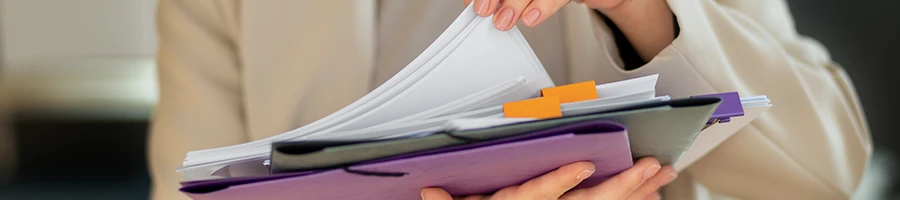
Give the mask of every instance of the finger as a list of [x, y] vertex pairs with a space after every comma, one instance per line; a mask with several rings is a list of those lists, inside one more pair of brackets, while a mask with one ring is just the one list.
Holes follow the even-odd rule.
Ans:
[[464, 6], [468, 6], [472, 1], [473, 0], [463, 0], [463, 2]]
[[423, 200], [453, 200], [453, 199], [450, 194], [446, 191], [440, 188], [425, 188], [421, 190], [421, 196]]
[[[474, 0], [474, 6], [473, 7], [474, 11], [480, 16], [485, 17], [489, 16], [494, 13], [495, 9], [496, 10], [500, 0]], [[464, 4], [468, 5], [470, 1], [471, 3], [473, 0], [464, 0]]]
[[626, 197], [634, 190], [648, 179], [654, 176], [660, 169], [660, 165], [657, 159], [647, 157], [649, 158], [640, 158], [632, 167], [616, 175], [597, 186], [588, 189], [585, 193], [594, 199], [622, 199]]
[[654, 176], [647, 180], [632, 192], [626, 199], [629, 200], [641, 200], [649, 198], [659, 190], [659, 188], [672, 181], [677, 175], [673, 167], [669, 166], [663, 166]]
[[522, 199], [557, 199], [566, 192], [576, 186], [594, 173], [595, 167], [593, 163], [583, 161], [565, 165], [555, 170], [536, 178], [530, 180], [520, 185], [518, 194], [516, 195]]
[[521, 20], [526, 26], [533, 27], [540, 23], [551, 16], [570, 1], [568, 0], [533, 0], [524, 10]]
[[517, 22], [526, 6], [532, 1], [530, 0], [505, 0], [500, 4], [500, 8], [496, 12], [494, 16], [494, 24], [497, 29], [502, 31], [506, 31], [511, 29], [515, 24]]

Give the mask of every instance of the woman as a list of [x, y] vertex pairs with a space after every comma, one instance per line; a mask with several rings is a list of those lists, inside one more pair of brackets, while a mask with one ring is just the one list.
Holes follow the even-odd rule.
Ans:
[[[777, 105], [680, 174], [661, 194], [667, 199], [708, 199], [714, 197], [729, 197], [745, 199], [847, 199], [852, 195], [866, 167], [871, 151], [868, 129], [853, 88], [843, 70], [831, 61], [826, 50], [818, 43], [797, 35], [784, 0], [585, 0], [580, 4], [557, 0], [474, 0], [475, 11], [482, 16], [495, 15], [495, 27], [506, 31], [519, 21], [530, 28], [521, 29], [541, 61], [557, 84], [590, 80], [608, 82], [650, 74], [660, 74], [657, 92], [679, 98], [694, 94], [737, 91], [744, 95], [768, 95]], [[155, 199], [185, 198], [176, 191], [181, 177], [175, 172], [187, 151], [237, 144], [277, 134], [316, 120], [350, 103], [392, 76], [434, 40], [464, 7], [455, 1], [406, 1], [402, 0], [318, 1], [160, 0], [158, 16], [160, 44], [158, 61], [161, 93], [150, 140]], [[674, 178], [671, 167], [660, 167], [651, 157], [639, 161], [632, 169], [594, 188], [568, 191], [593, 166], [583, 163], [573, 163], [522, 185], [507, 188], [487, 198], [500, 199], [546, 198], [607, 199], [658, 199], [657, 188]], [[448, 199], [446, 192], [438, 188], [423, 189], [423, 199]]]

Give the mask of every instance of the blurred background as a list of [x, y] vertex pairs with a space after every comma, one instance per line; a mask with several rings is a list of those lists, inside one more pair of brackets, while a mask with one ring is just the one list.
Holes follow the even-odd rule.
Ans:
[[[155, 0], [0, 0], [0, 199], [147, 199], [150, 182], [146, 164], [146, 144], [148, 121], [156, 99], [156, 86], [153, 61], [155, 50], [154, 24]], [[882, 0], [864, 0], [854, 1], [824, 0], [810, 1], [788, 0], [799, 31], [820, 41], [828, 47], [834, 59], [845, 67], [856, 86], [871, 126], [875, 148], [875, 158], [855, 199], [900, 199], [900, 180], [898, 175], [900, 152], [900, 137], [893, 130], [892, 114], [900, 113], [900, 107], [890, 95], [900, 83], [894, 82], [900, 74], [895, 57], [900, 51], [900, 1]]]

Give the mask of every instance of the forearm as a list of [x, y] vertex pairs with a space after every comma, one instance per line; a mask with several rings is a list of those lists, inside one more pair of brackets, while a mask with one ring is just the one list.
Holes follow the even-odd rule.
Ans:
[[672, 12], [665, 0], [624, 0], [620, 4], [607, 9], [597, 9], [609, 18], [622, 32], [640, 56], [645, 61], [649, 61], [672, 42], [675, 37], [675, 26]]

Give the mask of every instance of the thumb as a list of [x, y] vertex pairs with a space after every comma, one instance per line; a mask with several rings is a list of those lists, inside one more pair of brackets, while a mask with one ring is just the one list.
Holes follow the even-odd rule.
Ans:
[[557, 199], [565, 193], [592, 175], [595, 170], [595, 164], [585, 161], [568, 164], [563, 166], [554, 171], [548, 173], [528, 181], [524, 183], [519, 187], [519, 191], [523, 191], [518, 195], [532, 199]]
[[453, 200], [453, 199], [450, 194], [446, 191], [440, 188], [425, 188], [421, 190], [421, 194], [422, 200]]

